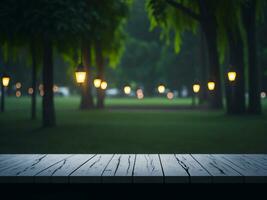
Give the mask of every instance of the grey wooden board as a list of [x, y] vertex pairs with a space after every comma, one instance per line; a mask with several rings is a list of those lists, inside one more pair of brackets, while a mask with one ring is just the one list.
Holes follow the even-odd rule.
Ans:
[[72, 173], [78, 168], [83, 165], [95, 156], [95, 154], [78, 154], [67, 158], [48, 168], [39, 173], [35, 176], [35, 182], [47, 183], [51, 182], [56, 183], [67, 183], [69, 180], [68, 176]]
[[187, 169], [187, 171], [189, 175], [189, 181], [192, 183], [209, 183], [212, 181], [212, 177], [211, 174], [209, 174], [207, 170], [202, 167], [191, 155], [187, 154], [177, 154], [175, 155], [176, 159], [180, 162], [178, 163], [183, 166], [183, 168]]
[[29, 166], [22, 167], [16, 172], [17, 176], [19, 176], [21, 177], [17, 180], [20, 180], [24, 182], [33, 182], [34, 180], [34, 176], [42, 171], [59, 162], [62, 160], [67, 158], [71, 156], [70, 154], [51, 154], [47, 155], [38, 160], [34, 161], [32, 165], [27, 165]]
[[161, 162], [164, 173], [164, 182], [169, 183], [189, 183], [189, 175], [187, 172], [187, 168], [183, 168], [185, 167], [181, 165], [177, 159], [174, 154], [161, 154], [160, 157]]
[[204, 154], [196, 154], [192, 155], [188, 154], [164, 154], [160, 155], [156, 154], [100, 154], [96, 155], [90, 154], [77, 154], [73, 155], [67, 154], [35, 154], [31, 155], [25, 154], [11, 154], [9, 155], [0, 155], [0, 182], [83, 182], [87, 183], [98, 182], [112, 182], [117, 183], [132, 182], [143, 183], [147, 182], [152, 183], [160, 183], [164, 182], [168, 183], [175, 182], [175, 183], [202, 182], [267, 182], [267, 155], [242, 155], [218, 154], [214, 155]]
[[163, 181], [163, 173], [159, 157], [159, 155], [155, 154], [137, 154], [134, 168], [133, 177], [133, 182], [140, 183], [144, 183], [148, 182], [155, 183], [162, 183]]
[[247, 154], [245, 155], [241, 155], [243, 156], [253, 160], [259, 164], [263, 169], [267, 170], [267, 155], [259, 154]]
[[95, 156], [87, 162], [72, 173], [69, 178], [71, 183], [100, 183], [102, 174], [104, 171], [106, 167], [114, 155], [108, 154], [99, 154]]
[[133, 154], [116, 154], [109, 163], [104, 171], [102, 175], [102, 182], [107, 183], [130, 183], [133, 181], [132, 178], [133, 169], [135, 161], [135, 155]]
[[263, 169], [255, 160], [250, 157], [252, 156], [247, 157], [240, 155], [216, 155], [216, 157], [220, 157], [227, 160], [233, 164], [232, 167], [243, 175], [244, 175], [244, 178], [245, 182], [266, 182], [267, 174], [267, 170]]
[[212, 181], [216, 183], [224, 182], [228, 182], [239, 183], [244, 181], [243, 176], [231, 166], [233, 164], [228, 161], [214, 155], [204, 154], [195, 154], [191, 156], [196, 160], [196, 161], [200, 163], [201, 166], [209, 172], [212, 176]]

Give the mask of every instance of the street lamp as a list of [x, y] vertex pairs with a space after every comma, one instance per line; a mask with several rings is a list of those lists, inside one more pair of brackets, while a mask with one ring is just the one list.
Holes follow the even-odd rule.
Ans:
[[8, 86], [10, 82], [10, 76], [6, 74], [5, 74], [3, 75], [2, 76], [2, 84], [4, 87], [8, 87]]
[[102, 90], [105, 90], [107, 87], [107, 82], [106, 81], [102, 81], [100, 86]]
[[96, 78], [95, 80], [94, 78], [94, 84], [95, 88], [100, 88], [101, 84], [101, 79], [100, 78]]
[[194, 82], [192, 89], [193, 89], [193, 93], [194, 93], [192, 97], [192, 103], [194, 107], [196, 105], [196, 101], [198, 94], [200, 91], [201, 87], [199, 83], [197, 81], [195, 84]]
[[128, 95], [131, 93], [131, 87], [129, 86], [125, 86], [124, 88], [124, 92], [127, 96]]
[[162, 84], [161, 83], [158, 87], [158, 91], [161, 95], [162, 94], [165, 92], [165, 86]]
[[76, 82], [80, 85], [84, 83], [86, 78], [86, 72], [84, 66], [81, 64], [79, 64], [75, 72]]
[[9, 83], [10, 83], [10, 79], [11, 79], [9, 75], [5, 74], [4, 73], [1, 77], [1, 112], [4, 112], [5, 108], [5, 88], [8, 87]]
[[234, 82], [236, 80], [237, 74], [236, 72], [231, 70], [231, 72], [230, 70], [227, 74], [228, 76], [228, 80], [231, 82]]
[[215, 89], [215, 85], [216, 87], [215, 81], [211, 80], [207, 82], [209, 83], [207, 84], [209, 92], [210, 91], [214, 91]]

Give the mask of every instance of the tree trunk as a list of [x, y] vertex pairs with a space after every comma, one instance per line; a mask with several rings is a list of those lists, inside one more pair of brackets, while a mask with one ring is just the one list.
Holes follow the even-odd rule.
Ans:
[[221, 78], [220, 73], [220, 67], [218, 54], [217, 37], [217, 27], [215, 22], [210, 22], [213, 20], [211, 20], [207, 22], [203, 22], [202, 26], [204, 31], [208, 49], [209, 67], [209, 74], [210, 78], [214, 80], [216, 84], [216, 87], [214, 91], [210, 92], [209, 91], [210, 97], [210, 107], [213, 109], [221, 109], [223, 108], [222, 97]]
[[261, 114], [262, 111], [260, 93], [260, 65], [259, 67], [257, 61], [256, 48], [257, 50], [256, 43], [256, 1], [254, 0], [250, 0], [249, 2], [248, 0], [248, 5], [245, 5], [243, 9], [244, 24], [246, 31], [247, 40], [248, 48], [248, 61], [249, 65], [248, 69], [249, 75], [248, 73], [249, 81], [249, 105], [248, 109], [249, 113], [254, 114]]
[[237, 76], [235, 82], [230, 83], [227, 77], [226, 75], [226, 90], [227, 110], [228, 114], [244, 114], [246, 110], [245, 107], [245, 94], [244, 63], [244, 58], [243, 49], [244, 47], [242, 39], [240, 30], [235, 30], [235, 31], [228, 29], [227, 34], [228, 32], [229, 46], [230, 47], [229, 64], [233, 67], [231, 68], [237, 72]]
[[206, 58], [207, 58], [206, 54], [207, 50], [205, 38], [204, 34], [201, 28], [200, 31], [200, 45], [199, 52], [200, 50], [199, 56], [200, 54], [201, 68], [201, 79], [202, 87], [200, 91], [199, 98], [199, 103], [202, 104], [203, 104], [208, 101], [208, 93], [207, 89], [206, 84], [208, 80], [207, 75], [207, 62]]
[[1, 112], [4, 112], [5, 110], [5, 89], [2, 83], [2, 77], [0, 77], [1, 85], [0, 83], [1, 87]]
[[31, 118], [32, 120], [36, 119], [36, 97], [37, 85], [36, 81], [37, 83], [37, 66], [36, 57], [35, 46], [34, 42], [32, 42], [31, 47], [32, 63], [32, 86], [33, 92], [31, 98]]
[[87, 75], [86, 76], [85, 82], [82, 86], [82, 94], [80, 106], [80, 109], [83, 110], [93, 109], [94, 107], [93, 97], [92, 92], [92, 73], [90, 69], [91, 62], [90, 57], [91, 52], [90, 51], [90, 45], [87, 45], [85, 43], [82, 49], [83, 59], [83, 64]]
[[53, 87], [53, 49], [52, 42], [50, 38], [45, 36], [44, 38], [43, 61], [43, 79], [44, 93], [42, 107], [43, 105], [43, 126], [46, 127], [50, 127], [55, 126], [56, 122], [55, 117], [54, 100]]
[[[102, 52], [102, 49], [100, 44], [96, 44], [96, 58], [97, 72], [97, 76], [102, 80], [104, 80], [104, 60]], [[100, 88], [102, 87], [98, 88], [97, 89], [97, 108], [99, 109], [103, 109], [104, 107], [105, 92], [106, 91]]]

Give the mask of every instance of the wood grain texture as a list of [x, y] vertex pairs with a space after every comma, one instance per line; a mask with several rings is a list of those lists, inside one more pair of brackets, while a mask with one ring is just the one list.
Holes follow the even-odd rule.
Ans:
[[109, 163], [102, 175], [102, 182], [107, 183], [132, 183], [133, 180], [132, 179], [133, 169], [135, 161], [135, 155], [133, 154], [116, 154]]
[[147, 183], [145, 182], [154, 183], [163, 183], [163, 173], [160, 160], [159, 157], [159, 155], [155, 154], [137, 154], [134, 168], [133, 177], [133, 182], [140, 183]]
[[77, 169], [71, 174], [69, 178], [71, 183], [101, 183], [101, 177], [106, 167], [113, 157], [115, 155], [107, 154], [99, 154], [95, 156], [83, 165]]
[[231, 182], [236, 183], [240, 183], [244, 181], [241, 173], [237, 171], [231, 166], [232, 164], [228, 161], [220, 158], [215, 155], [205, 154], [207, 155], [201, 154], [193, 154], [192, 156], [202, 167], [208, 171], [208, 173], [212, 175], [212, 182], [217, 183]]
[[267, 174], [267, 170], [266, 170], [257, 162], [250, 156], [246, 157], [241, 155], [218, 155], [216, 156], [224, 159], [232, 163], [232, 168], [241, 173], [244, 177], [244, 181], [248, 183], [257, 183], [266, 182]]
[[253, 154], [248, 155], [236, 154], [175, 154], [87, 154], [15, 154], [5, 154], [0, 156], [0, 182], [3, 183], [13, 182], [17, 183], [21, 182], [25, 183], [29, 182], [42, 183], [131, 183], [210, 183], [208, 182], [219, 183], [223, 182], [230, 183], [234, 182], [259, 183], [267, 183], [267, 155]]
[[95, 156], [95, 154], [89, 154], [85, 155], [79, 154], [67, 158], [62, 160], [56, 164], [44, 170], [36, 175], [35, 180], [36, 182], [49, 183], [49, 182], [56, 183], [65, 183], [69, 182], [69, 175], [75, 171], [75, 170], [83, 165]]

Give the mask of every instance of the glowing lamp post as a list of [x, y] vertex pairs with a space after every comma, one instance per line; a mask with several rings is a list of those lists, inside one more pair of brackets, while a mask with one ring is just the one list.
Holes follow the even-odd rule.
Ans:
[[100, 78], [96, 78], [95, 80], [94, 78], [94, 84], [95, 88], [100, 88], [101, 86], [101, 79]]
[[208, 85], [207, 83], [208, 89], [210, 91], [214, 91], [216, 86], [215, 82], [211, 80], [212, 81], [208, 81]]
[[9, 75], [5, 74], [4, 73], [1, 77], [1, 112], [4, 112], [5, 108], [5, 88], [7, 88], [10, 82], [10, 78], [11, 79]]
[[102, 90], [106, 90], [106, 89], [108, 85], [106, 81], [102, 81], [100, 87]]
[[192, 103], [194, 107], [196, 104], [196, 100], [200, 91], [201, 87], [199, 83], [197, 81], [195, 84], [194, 82], [192, 89], [193, 89], [193, 93], [194, 93], [192, 97]]
[[125, 86], [124, 88], [124, 92], [127, 96], [128, 95], [131, 93], [131, 87], [129, 86]]
[[227, 73], [228, 79], [230, 82], [234, 82], [236, 80], [237, 74], [235, 71], [230, 71]]
[[158, 86], [158, 91], [161, 95], [162, 94], [164, 93], [166, 88], [164, 88], [166, 87], [162, 84]]
[[75, 74], [76, 82], [80, 85], [81, 85], [85, 82], [86, 78], [86, 74], [87, 74], [83, 65], [82, 64], [78, 65], [78, 66], [75, 72]]

